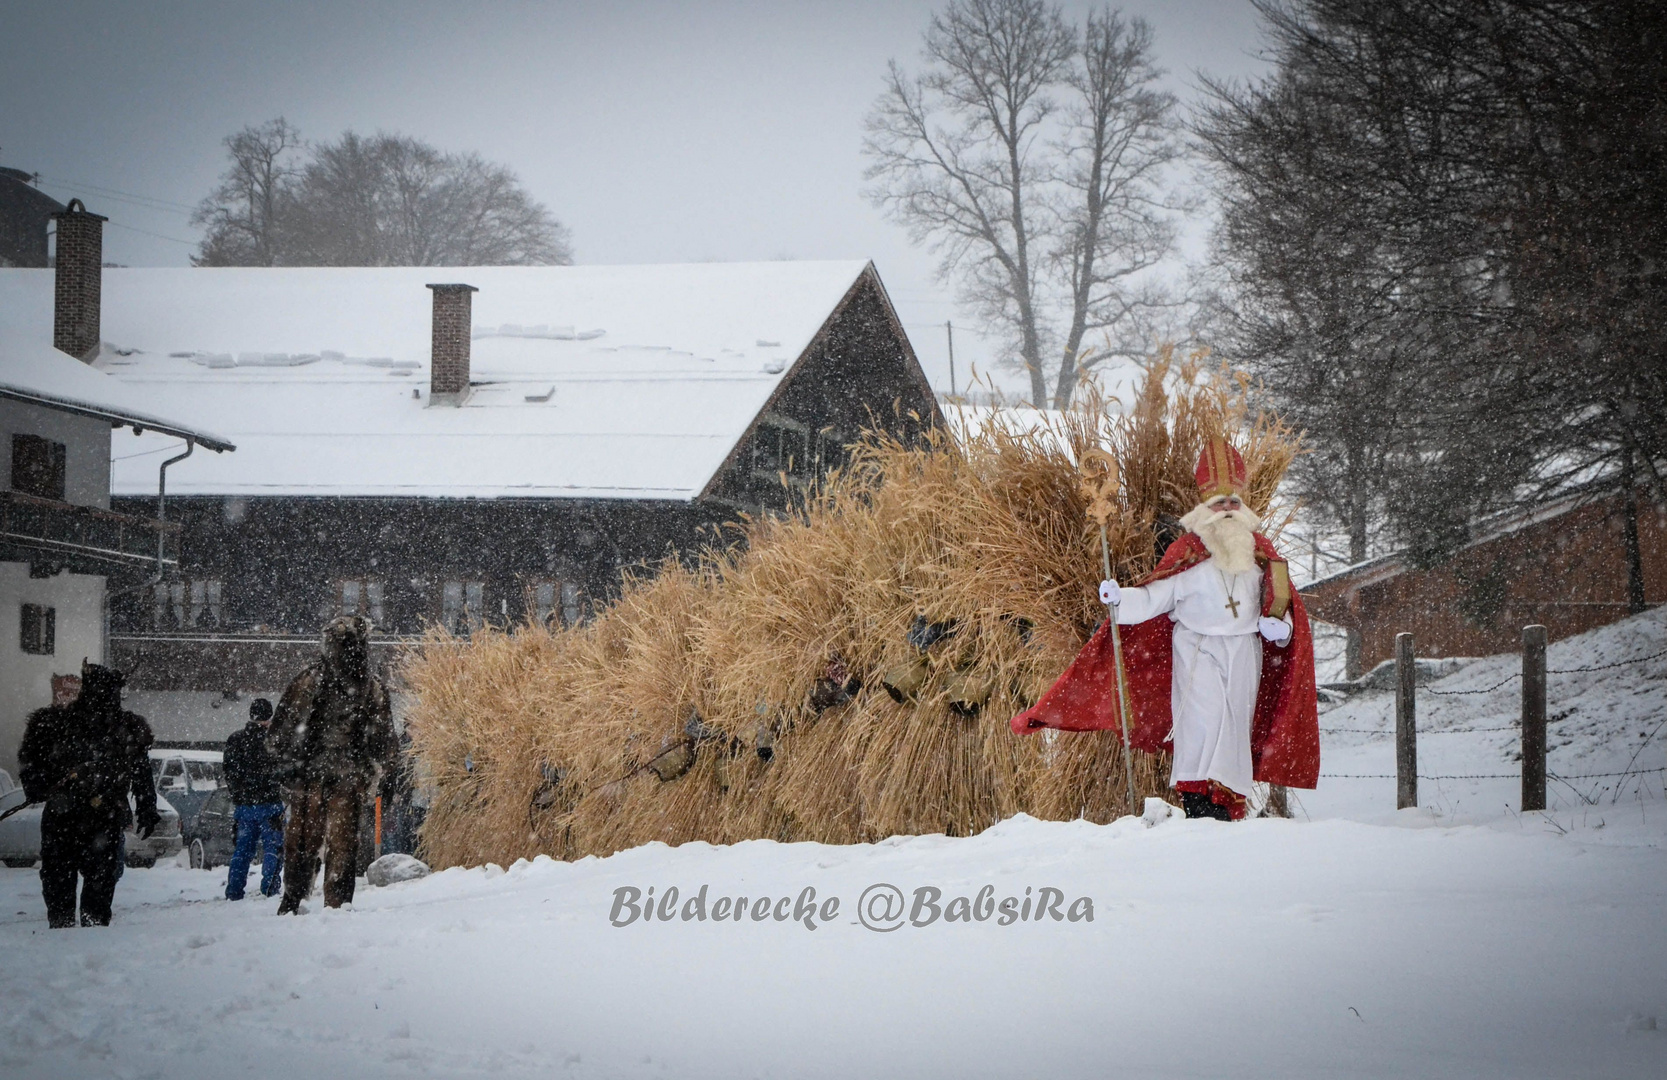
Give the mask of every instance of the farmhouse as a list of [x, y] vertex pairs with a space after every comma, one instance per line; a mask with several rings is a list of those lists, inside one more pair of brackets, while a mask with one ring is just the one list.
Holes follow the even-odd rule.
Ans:
[[[111, 603], [111, 646], [164, 739], [219, 739], [239, 723], [250, 694], [275, 694], [312, 653], [319, 624], [338, 613], [365, 613], [376, 623], [379, 662], [433, 623], [457, 632], [527, 620], [574, 622], [617, 587], [623, 571], [724, 540], [722, 525], [741, 514], [775, 511], [844, 457], [843, 445], [875, 423], [909, 438], [940, 420], [935, 400], [873, 266], [859, 261], [654, 266], [485, 268], [106, 269], [99, 368], [224, 432], [240, 448], [235, 458], [197, 460], [169, 475], [169, 517], [183, 526], [177, 575]], [[155, 497], [156, 463], [178, 452], [181, 440], [150, 434], [118, 441], [110, 471], [114, 507], [133, 510]], [[50, 334], [51, 280], [44, 271], [0, 270], [0, 307], [12, 313], [4, 333], [33, 340]]]
[[0, 166], [0, 267], [46, 267], [50, 265], [48, 242], [49, 238], [48, 224], [54, 216], [64, 211], [65, 207], [35, 187], [33, 174], [14, 168]]
[[16, 333], [17, 310], [0, 302], [0, 473], [7, 481], [0, 493], [0, 673], [0, 769], [16, 772], [16, 755], [28, 713], [53, 701], [55, 691], [78, 677], [82, 660], [107, 661], [106, 610], [110, 600], [150, 589], [176, 570], [181, 526], [165, 520], [158, 485], [168, 459], [152, 458], [147, 466], [148, 486], [135, 479], [135, 491], [146, 491], [119, 512], [112, 512], [109, 479], [112, 432], [126, 427], [153, 432], [175, 448], [184, 440], [213, 451], [230, 451], [234, 446], [159, 398], [90, 367], [79, 357], [94, 354], [99, 338], [96, 301], [103, 219], [73, 204], [58, 215], [61, 249], [56, 271], [33, 271], [57, 297], [37, 335]]
[[[1401, 553], [1366, 562], [1314, 582], [1302, 591], [1312, 617], [1360, 633], [1362, 671], [1393, 657], [1396, 633], [1412, 632], [1418, 656], [1482, 656], [1520, 649], [1522, 626], [1537, 623], [1547, 626], [1553, 640], [1570, 637], [1626, 617], [1634, 607], [1628, 580], [1628, 516], [1621, 494], [1613, 490], [1568, 494], [1527, 511], [1508, 514], [1482, 525], [1473, 541], [1439, 566], [1419, 568]], [[1637, 555], [1645, 606], [1667, 602], [1667, 506], [1652, 503], [1641, 489], [1635, 514]]]

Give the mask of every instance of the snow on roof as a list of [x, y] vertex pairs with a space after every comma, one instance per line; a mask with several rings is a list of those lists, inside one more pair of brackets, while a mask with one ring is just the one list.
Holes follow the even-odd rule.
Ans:
[[[102, 337], [109, 343], [98, 363], [126, 387], [159, 395], [177, 412], [210, 421], [238, 444], [236, 456], [186, 461], [168, 474], [171, 494], [631, 498], [689, 501], [701, 492], [868, 264], [844, 261], [574, 267], [107, 269], [103, 277]], [[429, 405], [431, 295], [427, 283], [473, 284], [472, 391], [460, 406]], [[51, 340], [51, 272], [0, 269], [0, 351], [23, 340]], [[168, 448], [147, 438], [116, 449], [112, 491], [119, 495], [154, 491], [156, 456]]]
[[230, 441], [187, 418], [188, 411], [172, 407], [154, 391], [129, 385], [50, 346], [50, 323], [45, 342], [33, 343], [8, 333], [14, 311], [0, 298], [0, 396], [112, 421], [152, 429], [180, 438], [188, 438], [217, 451], [235, 449]]

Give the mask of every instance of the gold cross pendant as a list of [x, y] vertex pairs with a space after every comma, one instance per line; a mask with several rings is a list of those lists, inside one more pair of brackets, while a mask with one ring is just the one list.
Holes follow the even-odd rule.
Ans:
[[1239, 603], [1230, 593], [1228, 599], [1224, 607], [1231, 609], [1232, 615], [1236, 619], [1238, 615]]

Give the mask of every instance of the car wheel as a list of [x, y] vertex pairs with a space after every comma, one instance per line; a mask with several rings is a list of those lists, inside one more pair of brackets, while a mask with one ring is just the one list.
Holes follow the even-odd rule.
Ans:
[[194, 869], [208, 869], [205, 851], [202, 841], [198, 839], [191, 842], [189, 849], [189, 866]]
[[36, 860], [32, 858], [28, 859], [18, 858], [5, 858], [4, 865], [10, 868], [21, 869], [26, 869], [32, 867]]
[[157, 861], [155, 857], [147, 856], [129, 855], [126, 860], [128, 867], [133, 868], [148, 869], [154, 867]]

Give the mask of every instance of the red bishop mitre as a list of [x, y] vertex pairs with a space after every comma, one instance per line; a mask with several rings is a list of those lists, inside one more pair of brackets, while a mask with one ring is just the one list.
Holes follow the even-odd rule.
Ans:
[[1247, 484], [1247, 470], [1241, 455], [1223, 436], [1213, 436], [1206, 442], [1195, 469], [1195, 476], [1201, 501], [1206, 501], [1220, 495], [1243, 494]]

